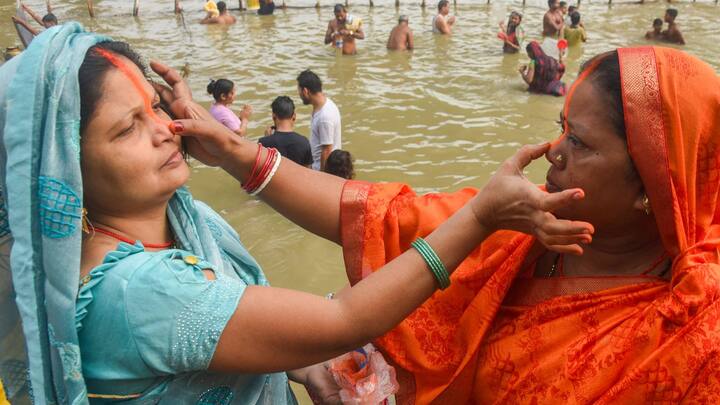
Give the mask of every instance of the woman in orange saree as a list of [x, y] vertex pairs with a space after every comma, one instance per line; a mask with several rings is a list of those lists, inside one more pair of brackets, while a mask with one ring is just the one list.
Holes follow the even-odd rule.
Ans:
[[[678, 50], [656, 47], [620, 49], [591, 59], [569, 92], [563, 112], [563, 134], [546, 155], [551, 164], [546, 189], [551, 192], [577, 186], [586, 191], [586, 200], [574, 209], [555, 213], [560, 217], [586, 221], [595, 225], [595, 234], [582, 257], [566, 257], [548, 252], [530, 236], [510, 231], [498, 231], [468, 256], [451, 277], [452, 286], [436, 293], [398, 326], [374, 342], [397, 367], [402, 388], [397, 400], [404, 404], [524, 403], [543, 404], [572, 403], [720, 403], [720, 110], [720, 80], [710, 66]], [[409, 248], [412, 241], [432, 231], [477, 192], [468, 188], [455, 193], [417, 196], [405, 185], [349, 182], [344, 187], [341, 209], [342, 237], [348, 277], [354, 284]]]

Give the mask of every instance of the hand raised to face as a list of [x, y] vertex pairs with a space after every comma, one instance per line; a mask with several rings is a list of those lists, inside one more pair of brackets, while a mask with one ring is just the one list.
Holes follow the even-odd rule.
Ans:
[[548, 193], [529, 181], [523, 174], [523, 169], [534, 160], [543, 156], [550, 149], [550, 143], [532, 146], [526, 145], [503, 163], [482, 190], [471, 202], [477, 220], [487, 229], [494, 231], [503, 229], [517, 231], [533, 235], [548, 249], [561, 253], [582, 254], [584, 249], [580, 246], [591, 242], [594, 229], [592, 225], [586, 222], [557, 219], [552, 212], [561, 207], [569, 205], [584, 198], [584, 190], [577, 188], [569, 189], [554, 193]]

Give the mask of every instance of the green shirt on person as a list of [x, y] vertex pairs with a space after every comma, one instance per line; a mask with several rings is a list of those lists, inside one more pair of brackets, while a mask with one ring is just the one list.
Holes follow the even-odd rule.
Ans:
[[582, 27], [579, 26], [574, 28], [572, 27], [566, 27], [564, 30], [564, 37], [567, 41], [569, 46], [575, 46], [581, 42], [585, 42], [587, 39], [586, 30]]

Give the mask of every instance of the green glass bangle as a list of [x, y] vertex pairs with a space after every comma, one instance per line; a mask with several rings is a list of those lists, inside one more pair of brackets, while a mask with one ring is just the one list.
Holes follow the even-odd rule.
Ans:
[[450, 286], [450, 282], [449, 273], [440, 259], [430, 246], [423, 238], [419, 237], [410, 245], [417, 250], [431, 270], [438, 283], [441, 290], [443, 290]]
[[426, 241], [422, 240], [416, 247], [421, 253], [426, 261], [430, 266], [433, 273], [437, 279], [442, 289], [446, 288], [450, 283], [449, 277], [447, 272], [444, 266], [434, 251], [429, 245]]

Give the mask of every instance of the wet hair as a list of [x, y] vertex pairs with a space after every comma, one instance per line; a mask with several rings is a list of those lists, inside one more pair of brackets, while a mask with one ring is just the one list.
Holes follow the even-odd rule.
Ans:
[[400, 23], [404, 21], [409, 23], [409, 17], [406, 15], [400, 15], [398, 19], [398, 23]]
[[234, 83], [230, 80], [226, 79], [222, 79], [214, 80], [212, 78], [207, 86], [207, 91], [209, 95], [210, 93], [217, 102], [221, 101], [221, 97], [228, 94], [232, 91], [234, 87]]
[[111, 69], [115, 69], [114, 65], [97, 51], [100, 49], [107, 51], [113, 54], [127, 58], [142, 72], [143, 76], [147, 76], [147, 70], [140, 57], [126, 42], [112, 41], [100, 43], [89, 48], [79, 69], [78, 76], [80, 99], [81, 106], [80, 133], [82, 134], [86, 128], [98, 105], [104, 93], [102, 84], [106, 75]]
[[663, 20], [659, 18], [657, 18], [653, 20], [653, 27], [660, 26], [664, 25], [663, 24]]
[[568, 7], [568, 12], [571, 13], [577, 10], [577, 6], [572, 5]]
[[571, 25], [575, 26], [579, 24], [581, 19], [581, 16], [579, 12], [576, 11], [571, 14], [570, 13]]
[[315, 73], [308, 69], [303, 71], [298, 75], [297, 80], [298, 86], [301, 88], [308, 89], [309, 93], [316, 94], [322, 92], [322, 84], [321, 80]]
[[346, 11], [346, 9], [344, 5], [339, 3], [337, 4], [335, 4], [333, 11], [335, 13], [339, 13], [345, 11]]
[[559, 7], [565, 7], [567, 6], [567, 2], [565, 1], [560, 1], [559, 3]]
[[227, 10], [227, 6], [225, 2], [223, 1], [218, 1], [216, 5], [219, 12], [221, 14]]
[[56, 16], [52, 13], [49, 13], [44, 16], [43, 16], [41, 21], [45, 24], [51, 23], [56, 25], [58, 24], [58, 20]]
[[673, 18], [673, 19], [677, 17], [678, 13], [677, 9], [672, 8], [668, 8], [666, 11], [666, 15], [667, 14]]
[[598, 55], [583, 64], [580, 71], [580, 74], [591, 65], [597, 62], [597, 65], [588, 77], [598, 91], [604, 95], [603, 100], [608, 108], [610, 120], [616, 132], [621, 138], [626, 139], [626, 132], [622, 94], [619, 59], [617, 50]]
[[326, 161], [324, 172], [346, 179], [353, 179], [355, 175], [354, 173], [353, 160], [351, 155], [349, 152], [338, 149], [331, 152]]
[[551, 8], [553, 8], [551, 7], [555, 4], [556, 0], [548, 0], [548, 7]]
[[286, 96], [279, 96], [272, 102], [271, 107], [273, 114], [279, 119], [287, 119], [292, 118], [295, 111], [294, 103], [290, 97]]
[[438, 3], [438, 11], [439, 11], [446, 6], [449, 5], [449, 1], [447, 0], [440, 0]]

